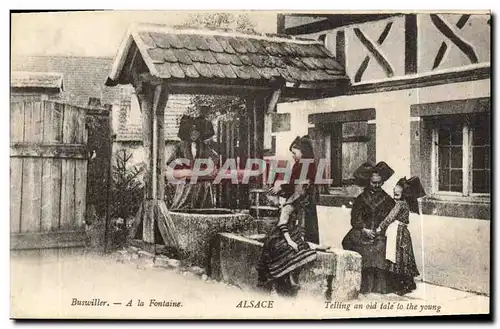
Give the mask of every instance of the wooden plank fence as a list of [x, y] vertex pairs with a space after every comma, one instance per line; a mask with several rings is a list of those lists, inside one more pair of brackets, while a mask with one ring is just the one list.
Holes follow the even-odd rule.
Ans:
[[85, 246], [85, 227], [84, 220], [86, 204], [87, 164], [88, 153], [86, 147], [87, 135], [85, 123], [86, 109], [49, 101], [41, 101], [29, 102], [11, 102], [10, 192], [11, 196], [10, 223], [11, 249], [37, 249]]

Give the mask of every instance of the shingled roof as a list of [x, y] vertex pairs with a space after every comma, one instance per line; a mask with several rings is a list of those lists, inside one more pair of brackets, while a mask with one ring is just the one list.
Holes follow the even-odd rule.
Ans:
[[59, 73], [49, 72], [35, 72], [13, 71], [11, 74], [11, 79], [10, 86], [13, 88], [37, 88], [50, 89], [60, 91], [64, 90], [63, 85], [63, 75]]
[[12, 56], [11, 63], [11, 71], [36, 72], [55, 72], [63, 75], [64, 85], [64, 89], [61, 95], [66, 102], [76, 106], [87, 107], [90, 98], [101, 98], [101, 104], [118, 104], [121, 99], [121, 89], [130, 89], [130, 86], [113, 87], [105, 87], [104, 82], [112, 66], [113, 58], [87, 57], [65, 56], [47, 56]]
[[119, 51], [106, 84], [111, 86], [130, 82], [123, 72], [124, 63], [132, 60], [131, 49], [137, 48], [150, 74], [158, 78], [175, 80], [188, 78], [195, 79], [212, 78], [238, 81], [258, 81], [265, 82], [279, 78], [291, 83], [331, 82], [348, 81], [344, 68], [320, 41], [260, 35], [251, 35], [216, 31], [171, 29], [164, 26], [150, 25], [139, 25], [130, 29]]

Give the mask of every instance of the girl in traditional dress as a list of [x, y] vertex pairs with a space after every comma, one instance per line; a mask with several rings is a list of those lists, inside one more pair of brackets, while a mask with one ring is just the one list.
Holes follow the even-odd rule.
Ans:
[[[295, 140], [290, 147], [295, 161], [292, 170], [289, 183], [277, 184], [270, 190], [270, 194], [285, 197], [286, 201], [283, 206], [279, 220], [274, 228], [266, 237], [259, 267], [259, 286], [263, 288], [270, 288], [280, 294], [287, 295], [294, 295], [299, 288], [298, 279], [300, 269], [305, 265], [315, 260], [317, 256], [316, 251], [311, 248], [304, 238], [305, 234], [304, 229], [309, 221], [307, 208], [315, 204], [316, 193], [314, 183], [316, 169], [313, 163], [310, 164], [304, 181], [300, 182], [302, 165], [299, 159], [314, 158], [311, 139], [307, 136]], [[316, 222], [317, 229], [317, 217]]]
[[425, 195], [423, 188], [418, 177], [413, 177], [407, 180], [405, 177], [398, 181], [394, 189], [394, 197], [396, 204], [384, 221], [380, 223], [376, 231], [380, 235], [386, 235], [387, 243], [386, 250], [386, 254], [388, 274], [388, 280], [392, 291], [399, 295], [403, 295], [416, 289], [414, 278], [420, 275], [415, 260], [412, 243], [411, 236], [407, 226], [409, 223], [409, 216], [410, 212], [418, 213], [418, 206], [417, 199]]
[[384, 182], [388, 180], [395, 172], [384, 162], [380, 162], [376, 165], [369, 163], [365, 163], [354, 172], [354, 176], [358, 184], [365, 187], [364, 191], [355, 199], [351, 212], [351, 224], [352, 228], [343, 239], [342, 244], [344, 249], [358, 252], [362, 257], [362, 272], [361, 293], [386, 293], [390, 292], [387, 283], [387, 266], [385, 258], [386, 245], [385, 236], [376, 234], [376, 229], [387, 216], [395, 205], [395, 201], [381, 188]]

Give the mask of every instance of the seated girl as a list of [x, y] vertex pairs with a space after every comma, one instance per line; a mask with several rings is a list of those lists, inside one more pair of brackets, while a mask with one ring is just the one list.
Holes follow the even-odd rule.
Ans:
[[314, 196], [314, 186], [310, 177], [314, 178], [315, 170], [313, 164], [310, 165], [307, 177], [309, 183], [305, 182], [295, 183], [300, 177], [302, 165], [299, 161], [306, 154], [312, 154], [312, 144], [307, 136], [296, 139], [290, 148], [295, 161], [292, 171], [290, 182], [285, 184], [276, 184], [268, 193], [285, 197], [286, 201], [282, 208], [280, 218], [276, 226], [266, 237], [264, 241], [263, 251], [259, 268], [259, 286], [264, 287], [269, 284], [279, 293], [292, 295], [298, 290], [298, 277], [300, 269], [305, 265], [315, 260], [317, 256], [316, 251], [310, 248], [304, 237], [304, 227], [309, 219], [305, 210]]

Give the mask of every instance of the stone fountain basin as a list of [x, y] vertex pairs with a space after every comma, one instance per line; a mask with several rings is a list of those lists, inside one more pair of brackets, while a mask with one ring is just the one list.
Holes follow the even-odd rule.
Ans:
[[171, 211], [169, 213], [177, 231], [179, 244], [179, 250], [184, 262], [204, 268], [208, 274], [210, 267], [210, 250], [216, 239], [218, 233], [228, 232], [246, 235], [257, 234], [257, 226], [252, 216], [227, 209], [217, 208], [211, 208], [209, 209], [190, 209]]
[[[328, 300], [349, 300], [356, 299], [359, 293], [361, 284], [361, 257], [358, 253], [340, 249], [330, 249], [326, 251], [318, 251], [318, 259], [304, 267], [300, 274], [301, 290], [299, 294], [314, 296]], [[257, 268], [261, 255], [265, 234], [252, 234], [242, 235], [231, 233], [220, 233], [211, 251], [211, 267], [210, 277], [228, 282], [248, 290], [256, 289], [258, 276]]]

